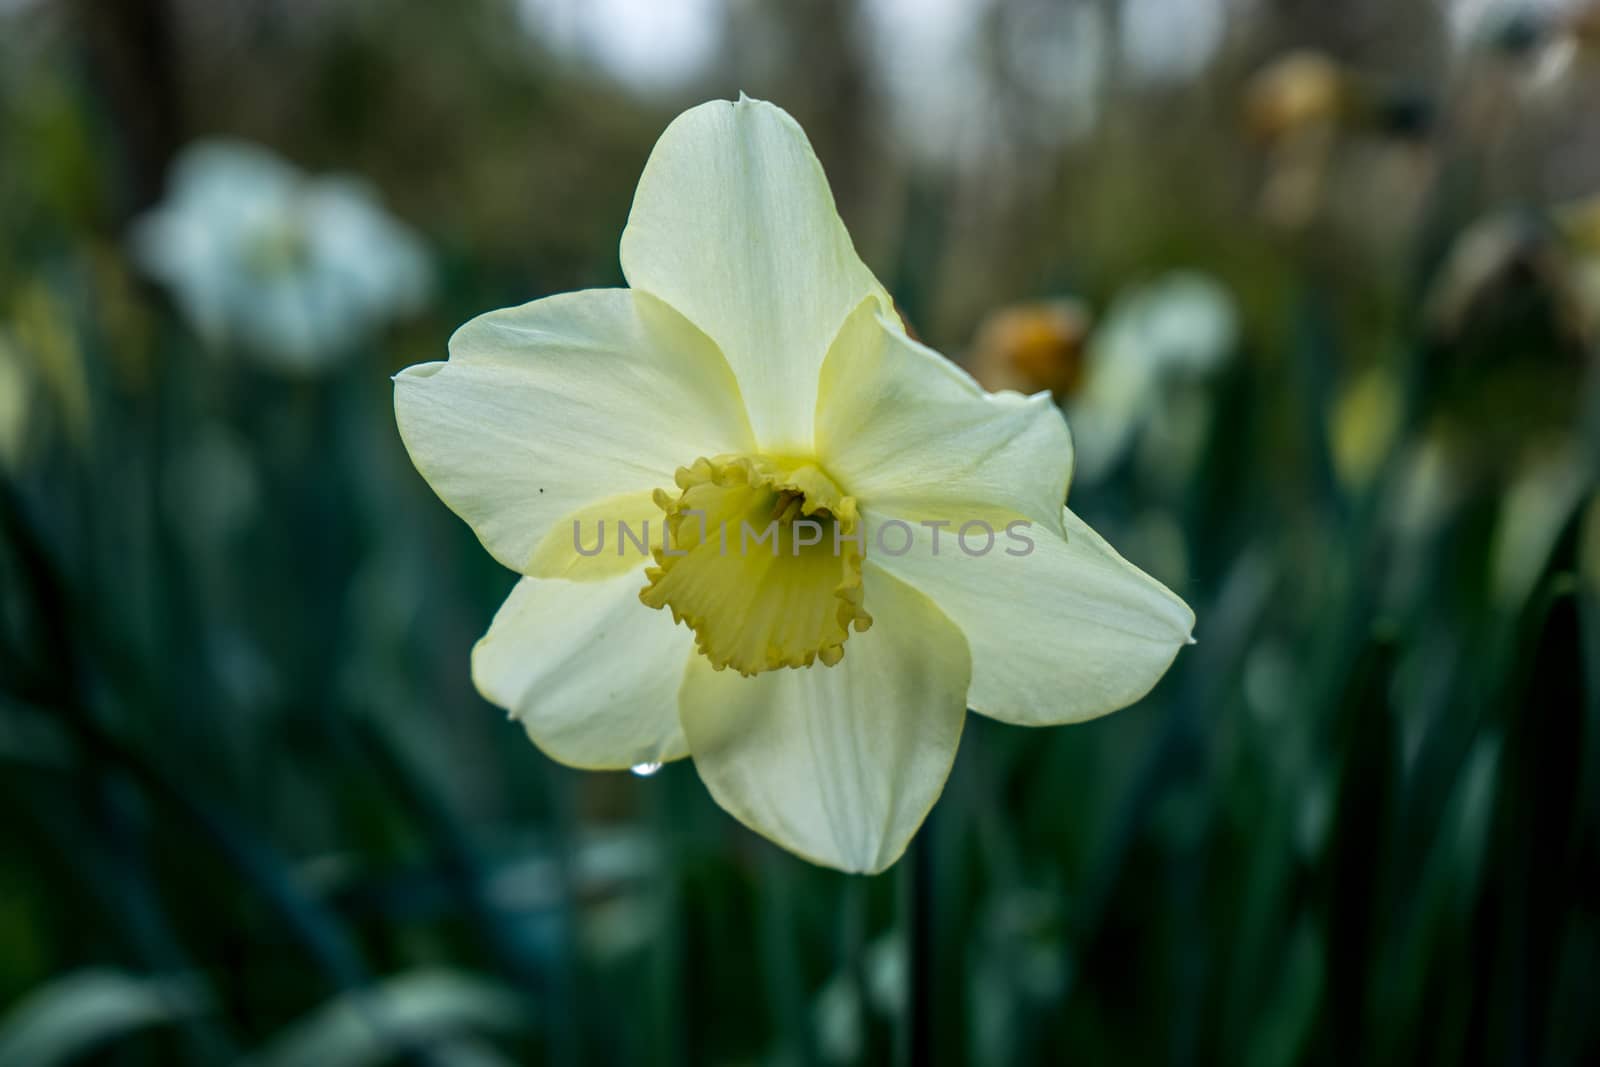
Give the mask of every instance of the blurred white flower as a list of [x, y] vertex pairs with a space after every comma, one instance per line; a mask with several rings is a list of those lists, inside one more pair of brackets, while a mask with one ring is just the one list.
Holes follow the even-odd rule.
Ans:
[[[1092, 132], [1105, 109], [1111, 32], [1104, 11], [1087, 4], [1031, 4], [995, 8], [1001, 13], [998, 45], [1005, 78], [1030, 104], [1007, 120], [1037, 145], [1067, 144]], [[926, 67], [919, 69], [918, 92], [926, 92]], [[1004, 100], [996, 84], [985, 85], [985, 94]], [[992, 124], [1000, 117], [991, 111], [984, 118]], [[948, 130], [938, 135], [948, 139]]]
[[1143, 83], [1164, 85], [1188, 80], [1200, 74], [1215, 55], [1227, 32], [1229, 14], [1225, 0], [1125, 0], [1120, 21], [1122, 58], [1133, 78]]
[[1104, 475], [1125, 452], [1162, 402], [1166, 384], [1176, 379], [1205, 377], [1219, 368], [1235, 350], [1238, 330], [1237, 311], [1231, 294], [1214, 279], [1192, 272], [1175, 272], [1117, 298], [1101, 327], [1089, 339], [1086, 384], [1070, 404], [1068, 414], [1075, 441], [1078, 475], [1093, 482]]
[[149, 274], [168, 286], [193, 325], [213, 344], [235, 346], [280, 368], [303, 371], [322, 368], [389, 319], [421, 306], [430, 286], [430, 271], [423, 245], [410, 229], [384, 212], [375, 189], [361, 179], [345, 176], [309, 177], [260, 146], [234, 141], [202, 141], [189, 146], [174, 165], [166, 201], [135, 223], [132, 235], [132, 254]]
[[720, 0], [681, 0], [670, 4], [649, 0], [519, 0], [516, 11], [526, 34], [553, 50], [591, 65], [627, 87], [645, 93], [658, 92], [687, 83], [706, 68], [720, 44], [725, 4]]

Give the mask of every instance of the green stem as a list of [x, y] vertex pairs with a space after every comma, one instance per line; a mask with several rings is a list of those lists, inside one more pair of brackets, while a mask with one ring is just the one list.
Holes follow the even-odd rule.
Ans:
[[902, 905], [907, 957], [907, 989], [900, 1048], [900, 1061], [908, 1067], [923, 1067], [933, 1061], [933, 984], [936, 971], [933, 956], [933, 821], [931, 815], [910, 845], [906, 859]]

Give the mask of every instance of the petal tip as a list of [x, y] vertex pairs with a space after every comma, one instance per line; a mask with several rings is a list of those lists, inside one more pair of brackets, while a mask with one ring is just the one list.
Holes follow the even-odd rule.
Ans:
[[408, 380], [426, 379], [436, 374], [446, 365], [444, 361], [432, 361], [416, 364], [403, 368], [389, 377], [391, 381], [397, 383]]

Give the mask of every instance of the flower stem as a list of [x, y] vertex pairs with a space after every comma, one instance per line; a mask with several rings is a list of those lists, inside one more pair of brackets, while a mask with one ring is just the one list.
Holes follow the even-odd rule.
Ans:
[[904, 869], [902, 896], [903, 921], [907, 956], [907, 987], [900, 1046], [900, 1062], [907, 1067], [922, 1067], [932, 1062], [933, 1032], [933, 985], [935, 974], [933, 954], [933, 821], [931, 815], [911, 843]]

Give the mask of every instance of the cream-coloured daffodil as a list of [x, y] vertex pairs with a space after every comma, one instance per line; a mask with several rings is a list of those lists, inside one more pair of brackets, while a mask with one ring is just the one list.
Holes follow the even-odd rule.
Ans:
[[620, 250], [630, 288], [566, 293], [478, 317], [453, 335], [449, 360], [410, 367], [395, 377], [398, 427], [419, 471], [500, 562], [523, 575], [472, 656], [476, 687], [522, 723], [537, 746], [564, 764], [617, 769], [690, 757], [717, 802], [750, 827], [812, 861], [862, 873], [884, 870], [898, 857], [944, 787], [968, 708], [1012, 724], [1043, 725], [1090, 720], [1141, 698], [1188, 640], [1194, 616], [1180, 599], [1129, 564], [1063, 505], [1074, 458], [1066, 425], [1048, 395], [986, 394], [962, 371], [906, 335], [886, 293], [855, 253], [814, 153], [798, 125], [777, 106], [744, 98], [694, 107], [669, 125], [644, 168]]

